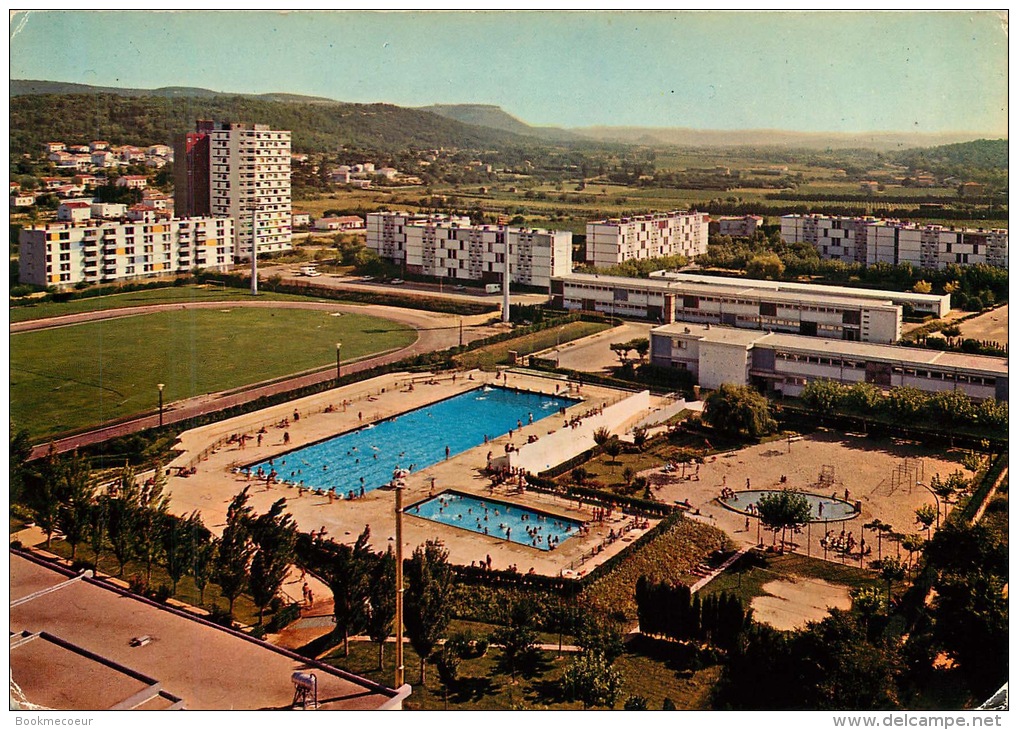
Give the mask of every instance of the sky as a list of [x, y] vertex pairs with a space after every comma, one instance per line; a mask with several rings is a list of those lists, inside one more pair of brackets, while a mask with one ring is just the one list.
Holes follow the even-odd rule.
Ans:
[[382, 102], [406, 106], [452, 103], [494, 104], [530, 124], [569, 127], [596, 126], [687, 127], [701, 129], [781, 129], [811, 132], [977, 132], [1000, 136], [1007, 133], [1007, 16], [989, 12], [677, 12], [462, 12], [32, 11], [10, 17], [10, 77], [126, 87], [196, 86], [235, 93], [290, 92], [361, 103]]

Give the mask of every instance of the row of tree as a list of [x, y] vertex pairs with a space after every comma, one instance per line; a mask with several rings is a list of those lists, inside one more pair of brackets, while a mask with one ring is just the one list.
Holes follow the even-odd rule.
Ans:
[[752, 610], [744, 608], [740, 600], [729, 592], [713, 593], [701, 598], [699, 593], [692, 593], [689, 587], [684, 585], [674, 585], [666, 581], [655, 582], [642, 575], [638, 580], [635, 587], [637, 608], [641, 633], [654, 636], [664, 636], [673, 640], [706, 642], [723, 649], [732, 649], [751, 624]]
[[885, 415], [902, 424], [929, 422], [945, 427], [969, 427], [1004, 433], [1008, 423], [1008, 402], [989, 398], [976, 403], [963, 392], [955, 390], [929, 393], [910, 386], [891, 388], [886, 396], [881, 388], [869, 383], [842, 384], [832, 380], [821, 379], [808, 382], [799, 397], [807, 407], [821, 416], [844, 412], [868, 416]]

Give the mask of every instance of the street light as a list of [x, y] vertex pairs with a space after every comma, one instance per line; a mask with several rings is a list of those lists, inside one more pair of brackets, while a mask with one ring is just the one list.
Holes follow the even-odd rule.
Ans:
[[336, 342], [336, 377], [337, 381], [341, 378], [341, 342]]
[[396, 559], [395, 582], [396, 594], [395, 639], [395, 679], [394, 686], [397, 690], [404, 684], [403, 619], [403, 604], [404, 590], [403, 567], [403, 542], [402, 538], [403, 530], [403, 491], [405, 487], [405, 482], [402, 474], [397, 474], [392, 482], [395, 488], [395, 547]]
[[165, 385], [162, 383], [158, 383], [157, 386], [159, 394], [159, 426], [162, 427], [163, 425], [163, 392]]
[[937, 512], [936, 528], [939, 530], [940, 523], [940, 516], [941, 514], [939, 497], [929, 486], [924, 483], [920, 481], [916, 481], [916, 485], [922, 487], [931, 493], [935, 500]]

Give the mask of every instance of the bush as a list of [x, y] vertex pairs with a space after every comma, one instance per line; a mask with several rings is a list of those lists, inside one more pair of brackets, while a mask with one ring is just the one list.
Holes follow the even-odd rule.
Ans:
[[173, 595], [173, 590], [171, 586], [167, 584], [159, 584], [155, 589], [151, 591], [151, 598], [160, 603], [166, 603]]
[[138, 574], [133, 574], [128, 577], [128, 583], [130, 591], [139, 595], [146, 595], [148, 591], [148, 583], [142, 575]]
[[269, 632], [276, 633], [295, 621], [300, 617], [300, 605], [297, 603], [291, 603], [281, 608], [277, 609], [266, 627]]
[[267, 632], [265, 627], [260, 625], [256, 625], [250, 630], [249, 634], [254, 638], [263, 639]]
[[30, 295], [36, 291], [35, 287], [25, 284], [21, 284], [15, 286], [10, 289], [10, 297], [24, 297]]
[[20, 540], [14, 539], [16, 540], [11, 541], [10, 546], [11, 549], [19, 550], [23, 549], [23, 544]]

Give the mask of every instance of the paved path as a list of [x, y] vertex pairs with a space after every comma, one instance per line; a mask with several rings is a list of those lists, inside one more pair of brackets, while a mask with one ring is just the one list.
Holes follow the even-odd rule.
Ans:
[[[405, 324], [417, 330], [418, 338], [413, 344], [401, 349], [343, 365], [343, 373], [354, 373], [397, 361], [412, 355], [444, 349], [459, 343], [461, 320], [463, 343], [491, 335], [495, 330], [482, 324], [492, 319], [490, 314], [467, 317], [377, 305], [358, 305], [311, 302], [223, 301], [162, 304], [82, 313], [11, 324], [10, 332], [14, 333], [152, 313], [169, 310], [234, 308], [238, 307], [308, 309], [373, 315]], [[287, 378], [201, 396], [168, 404], [162, 417], [165, 424], [176, 423], [265, 397], [334, 379], [335, 374], [331, 365], [321, 369]], [[57, 454], [66, 451], [158, 426], [160, 415], [152, 413], [53, 441]], [[48, 442], [34, 447], [30, 459], [38, 458], [48, 453]]]

